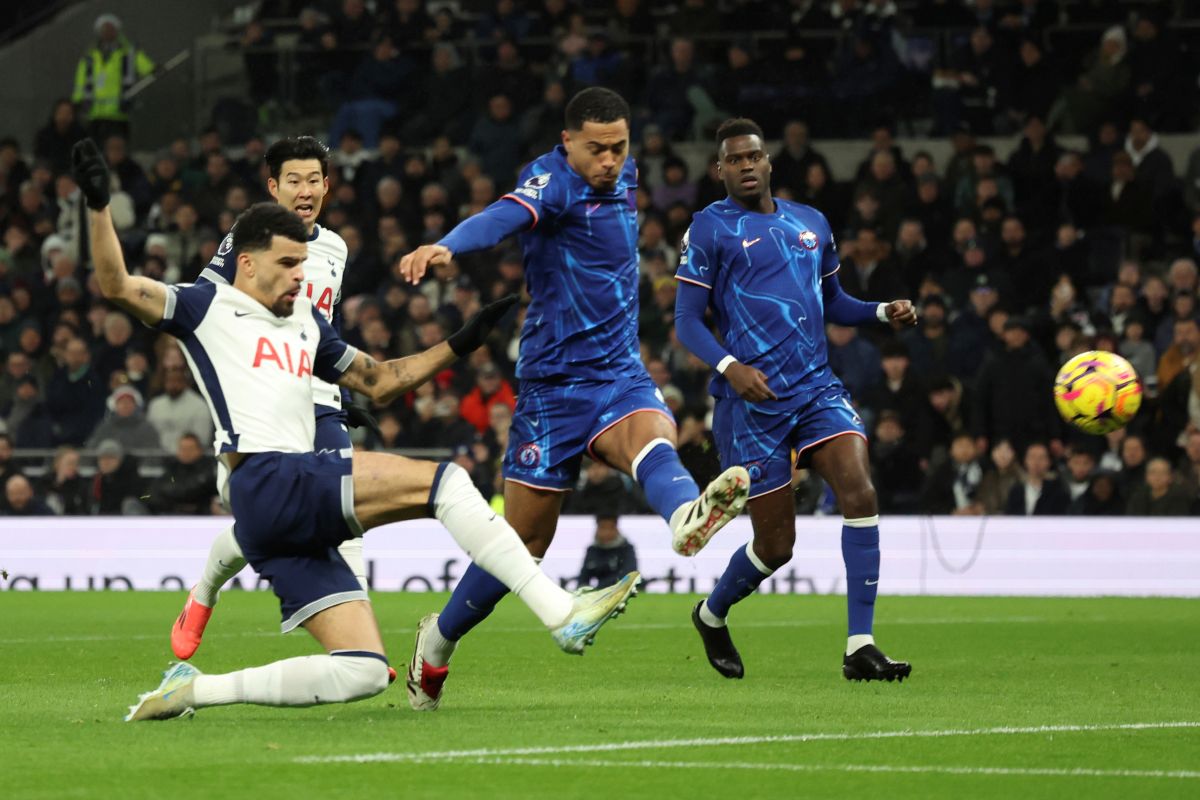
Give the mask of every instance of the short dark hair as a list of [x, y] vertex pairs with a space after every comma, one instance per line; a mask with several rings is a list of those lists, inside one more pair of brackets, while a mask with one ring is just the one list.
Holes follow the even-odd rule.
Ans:
[[738, 136], [755, 135], [761, 139], [765, 138], [761, 127], [755, 122], [747, 118], [732, 118], [721, 123], [716, 132], [716, 142], [718, 149], [726, 139]]
[[328, 172], [329, 153], [326, 146], [314, 137], [310, 136], [300, 136], [280, 140], [271, 145], [266, 152], [264, 158], [269, 167], [270, 175], [275, 181], [279, 179], [284, 162], [291, 160], [307, 160], [311, 159], [319, 161], [322, 175], [326, 176]]
[[623, 119], [628, 123], [631, 118], [630, 106], [620, 95], [613, 91], [602, 87], [590, 87], [579, 92], [570, 100], [565, 109], [565, 124], [568, 130], [581, 130], [586, 121], [604, 124], [616, 122]]
[[261, 202], [253, 205], [240, 214], [232, 230], [232, 257], [236, 259], [238, 255], [244, 252], [258, 252], [269, 249], [274, 236], [279, 235], [296, 242], [306, 242], [309, 237], [306, 227], [300, 217], [291, 210], [272, 202]]

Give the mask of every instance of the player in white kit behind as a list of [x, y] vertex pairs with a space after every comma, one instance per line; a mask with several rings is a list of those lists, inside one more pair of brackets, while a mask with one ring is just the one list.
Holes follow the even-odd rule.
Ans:
[[[269, 168], [268, 191], [277, 203], [299, 215], [308, 232], [308, 257], [304, 263], [303, 294], [324, 319], [340, 331], [338, 310], [347, 258], [347, 245], [337, 233], [317, 223], [328, 188], [328, 149], [314, 137], [304, 136], [279, 140], [266, 151], [265, 160]], [[171, 629], [172, 650], [178, 658], [189, 659], [199, 646], [222, 587], [247, 565], [230, 526], [213, 540], [202, 575], [189, 594], [184, 607]], [[318, 452], [336, 452], [352, 447], [347, 426], [376, 425], [364, 409], [350, 404], [348, 391], [313, 375], [312, 395], [316, 424], [313, 448]], [[232, 256], [233, 231], [224, 238], [215, 256], [201, 273], [199, 281], [232, 286], [236, 275], [236, 264]], [[338, 549], [366, 592], [368, 588], [361, 536], [344, 541]]]

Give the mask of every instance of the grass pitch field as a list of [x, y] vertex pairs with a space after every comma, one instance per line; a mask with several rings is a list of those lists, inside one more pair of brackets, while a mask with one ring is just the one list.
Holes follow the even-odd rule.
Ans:
[[[6, 798], [427, 797], [762, 797], [1151, 798], [1200, 796], [1200, 692], [1196, 682], [1200, 618], [1196, 600], [881, 598], [877, 631], [885, 651], [914, 662], [913, 678], [901, 685], [849, 684], [839, 676], [845, 602], [839, 597], [753, 597], [735, 610], [733, 632], [748, 667], [745, 681], [726, 681], [709, 668], [687, 616], [694, 597], [642, 595], [582, 659], [561, 655], [523, 607], [509, 600], [460, 649], [440, 712], [412, 713], [400, 682], [378, 697], [352, 705], [283, 710], [249, 706], [203, 709], [192, 719], [128, 725], [120, 719], [139, 692], [153, 688], [170, 657], [168, 631], [184, 597], [178, 593], [26, 593], [0, 592], [0, 795]], [[226, 593], [194, 662], [205, 671], [226, 671], [315, 650], [305, 634], [277, 635], [277, 606], [268, 593]], [[445, 595], [380, 594], [374, 599], [393, 663], [403, 674], [418, 616], [440, 607]]]

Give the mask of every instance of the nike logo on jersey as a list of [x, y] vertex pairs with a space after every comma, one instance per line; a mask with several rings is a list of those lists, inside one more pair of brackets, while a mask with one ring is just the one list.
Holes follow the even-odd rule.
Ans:
[[540, 419], [530, 419], [530, 424], [535, 427], [538, 427], [540, 423]]
[[761, 237], [758, 237], [750, 241], [743, 239], [743, 244], [742, 242], [744, 248], [748, 248], [759, 242], [761, 239]]
[[872, 585], [877, 585], [879, 581], [877, 579], [875, 580], [865, 580], [865, 585], [871, 586]]
[[247, 315], [252, 312], [243, 312], [235, 311], [234, 313], [235, 317], [243, 317]]

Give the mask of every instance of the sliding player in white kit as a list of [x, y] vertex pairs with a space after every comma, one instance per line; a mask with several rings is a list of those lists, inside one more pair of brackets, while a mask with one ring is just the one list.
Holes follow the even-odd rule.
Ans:
[[610, 589], [570, 594], [543, 573], [513, 529], [489, 508], [462, 468], [379, 453], [313, 452], [315, 422], [310, 407], [313, 375], [366, 394], [377, 402], [388, 403], [476, 348], [516, 299], [512, 296], [487, 306], [444, 342], [411, 357], [378, 363], [342, 341], [301, 291], [309, 234], [299, 216], [277, 204], [257, 203], [239, 217], [228, 256], [237, 267], [233, 286], [211, 283], [171, 286], [128, 274], [109, 210], [110, 173], [94, 142], [83, 140], [72, 151], [73, 173], [90, 209], [91, 256], [101, 294], [149, 325], [177, 337], [214, 418], [218, 449], [229, 474], [221, 490], [233, 510], [237, 543], [255, 570], [270, 581], [281, 606], [283, 632], [303, 626], [327, 651], [221, 675], [205, 675], [184, 661], [170, 667], [158, 688], [141, 696], [125, 718], [129, 721], [173, 718], [206, 706], [245, 703], [275, 706], [305, 706], [362, 699], [382, 692], [388, 684], [388, 665], [378, 626], [366, 594], [335, 547], [343, 541], [379, 525], [431, 515], [439, 520], [475, 562], [509, 586], [547, 626], [560, 649], [580, 654], [601, 626], [623, 609], [639, 575], [632, 572]]
[[[269, 172], [267, 189], [277, 203], [297, 213], [308, 231], [308, 257], [304, 264], [303, 293], [322, 317], [338, 331], [337, 310], [341, 300], [341, 286], [346, 266], [347, 248], [339, 234], [317, 223], [328, 188], [328, 149], [316, 138], [305, 136], [277, 141], [264, 153]], [[230, 526], [214, 539], [202, 574], [190, 593], [171, 630], [171, 645], [175, 656], [188, 660], [199, 646], [222, 587], [247, 565]], [[356, 427], [376, 424], [362, 408], [343, 404], [343, 389], [314, 375], [312, 381], [316, 432], [312, 447], [318, 452], [337, 452], [352, 447], [346, 424]], [[236, 265], [232, 255], [233, 232], [229, 233], [221, 244], [216, 255], [200, 275], [199, 281], [231, 285], [236, 277]], [[344, 541], [337, 549], [358, 579], [364, 591], [368, 589], [361, 536]]]

